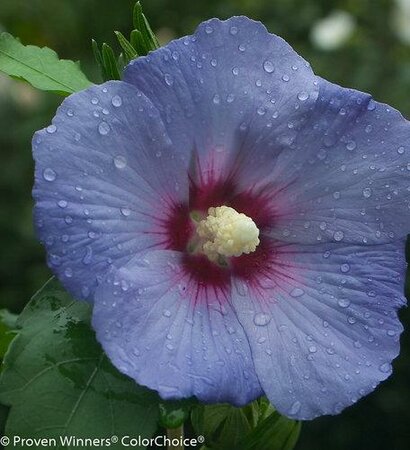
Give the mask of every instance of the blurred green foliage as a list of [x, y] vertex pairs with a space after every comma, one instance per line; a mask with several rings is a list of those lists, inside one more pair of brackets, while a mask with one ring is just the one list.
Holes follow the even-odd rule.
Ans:
[[[144, 11], [161, 42], [192, 32], [202, 20], [216, 16], [222, 18], [242, 14], [263, 21], [270, 31], [280, 35], [311, 63], [316, 74], [342, 85], [370, 92], [378, 100], [390, 104], [410, 117], [410, 43], [404, 43], [398, 37], [397, 22], [393, 21], [399, 1], [387, 0], [144, 0]], [[49, 277], [43, 249], [34, 237], [31, 218], [32, 207], [31, 192], [33, 177], [30, 140], [34, 131], [47, 125], [61, 99], [55, 95], [38, 92], [20, 82], [9, 80], [0, 76], [0, 149], [1, 155], [0, 240], [0, 307], [6, 307], [15, 312], [19, 312], [29, 298]], [[0, 29], [20, 37], [23, 43], [52, 47], [63, 58], [80, 60], [88, 77], [95, 82], [100, 82], [98, 67], [93, 60], [91, 38], [107, 43], [120, 50], [113, 31], [119, 30], [126, 34], [132, 29], [131, 13], [134, 0], [0, 0]], [[408, 330], [402, 339], [403, 352], [394, 365], [394, 374], [381, 388], [339, 416], [323, 418], [304, 424], [297, 450], [408, 450], [410, 443], [410, 340]], [[312, 44], [311, 35], [315, 23], [337, 9], [350, 13], [356, 25], [351, 35], [343, 45], [333, 51], [324, 51]], [[410, 327], [409, 311], [403, 311], [400, 318]]]

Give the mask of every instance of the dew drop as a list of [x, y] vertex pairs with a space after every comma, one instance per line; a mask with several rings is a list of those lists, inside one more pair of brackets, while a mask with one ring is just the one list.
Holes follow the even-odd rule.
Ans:
[[171, 317], [171, 312], [168, 310], [164, 310], [163, 312], [163, 316], [168, 317], [168, 318]]
[[114, 161], [114, 164], [117, 169], [122, 169], [126, 167], [127, 163], [126, 157], [119, 155], [115, 157], [113, 161]]
[[344, 236], [344, 233], [341, 231], [336, 231], [333, 235], [334, 240], [338, 242], [343, 240]]
[[239, 73], [239, 68], [235, 67], [232, 69], [232, 71], [233, 75], [237, 76]]
[[309, 94], [307, 92], [303, 91], [298, 93], [297, 98], [301, 101], [305, 101], [309, 98]]
[[364, 188], [362, 192], [364, 197], [366, 198], [370, 198], [372, 194], [372, 192], [371, 188], [367, 187], [368, 188]]
[[350, 300], [343, 298], [338, 300], [338, 304], [341, 308], [345, 308], [349, 307], [351, 302], [350, 301]]
[[268, 60], [266, 60], [263, 65], [264, 70], [268, 73], [272, 73], [274, 70], [274, 66], [272, 62]]
[[345, 263], [341, 265], [340, 268], [341, 272], [345, 273], [349, 272], [350, 268], [349, 264]]
[[172, 86], [174, 82], [173, 76], [170, 74], [166, 74], [164, 75], [164, 79], [165, 83], [169, 86]]
[[43, 172], [43, 176], [45, 180], [51, 182], [55, 180], [56, 178], [56, 173], [53, 169], [49, 168], [45, 168]]
[[290, 293], [291, 296], [295, 298], [303, 296], [305, 292], [303, 292], [305, 291], [299, 288], [294, 288]]
[[285, 74], [285, 75], [282, 76], [282, 80], [286, 82], [287, 82], [291, 79], [290, 78], [289, 76]]
[[67, 278], [71, 278], [73, 276], [73, 272], [71, 268], [67, 267], [64, 271], [64, 274]]
[[301, 402], [297, 401], [295, 401], [292, 405], [290, 409], [289, 410], [289, 415], [292, 415], [290, 416], [297, 414], [300, 410], [301, 406]]
[[208, 24], [205, 28], [206, 35], [207, 34], [212, 34], [213, 32], [213, 28], [209, 25]]
[[244, 44], [240, 44], [238, 48], [239, 50], [239, 51], [243, 52], [247, 49], [246, 48]]
[[236, 35], [238, 32], [238, 28], [234, 26], [233, 25], [230, 29], [230, 34], [232, 35]]
[[111, 100], [113, 106], [116, 107], [120, 107], [122, 104], [122, 98], [120, 96], [116, 95], [112, 98], [112, 102]]
[[68, 204], [68, 202], [64, 200], [59, 200], [61, 201], [57, 201], [59, 202], [57, 203], [60, 208], [66, 208]]
[[46, 128], [46, 131], [50, 134], [52, 134], [56, 132], [57, 128], [54, 124], [50, 125]]
[[93, 254], [92, 252], [92, 248], [89, 246], [87, 246], [86, 249], [85, 254], [82, 260], [83, 264], [87, 265], [91, 263]]
[[357, 146], [355, 141], [348, 141], [346, 145], [346, 149], [350, 151], [354, 150], [356, 147]]
[[92, 104], [94, 105], [98, 104], [99, 100], [96, 98], [92, 98], [91, 101]]
[[379, 370], [384, 373], [388, 373], [391, 372], [392, 368], [390, 364], [390, 363], [387, 362], [379, 366]]
[[132, 211], [128, 208], [124, 208], [126, 207], [120, 209], [122, 215], [126, 217], [130, 216], [131, 212]]
[[400, 146], [397, 150], [398, 153], [400, 154], [404, 154], [405, 150], [406, 149], [402, 146]]
[[212, 67], [216, 67], [217, 65], [217, 60], [215, 59], [211, 59], [210, 63]]
[[255, 325], [260, 326], [266, 326], [271, 320], [271, 316], [265, 313], [256, 313], [258, 314], [255, 314], [253, 321], [254, 320]]
[[109, 124], [105, 122], [101, 122], [98, 127], [98, 131], [100, 134], [101, 135], [107, 135], [109, 133], [110, 129]]

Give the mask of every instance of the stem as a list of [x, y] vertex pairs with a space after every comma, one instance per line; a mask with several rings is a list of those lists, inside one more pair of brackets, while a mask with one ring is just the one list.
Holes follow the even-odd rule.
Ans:
[[[173, 439], [178, 439], [180, 442], [183, 438], [184, 436], [184, 432], [183, 423], [182, 425], [176, 428], [168, 428], [167, 431], [167, 437], [172, 440]], [[169, 443], [168, 450], [184, 450], [184, 446], [182, 443], [175, 446]]]

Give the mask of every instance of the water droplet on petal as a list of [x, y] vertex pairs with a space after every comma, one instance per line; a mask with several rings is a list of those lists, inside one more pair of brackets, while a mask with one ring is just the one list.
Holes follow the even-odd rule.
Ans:
[[67, 267], [64, 271], [64, 275], [68, 278], [71, 278], [73, 274], [73, 272], [71, 268]]
[[266, 326], [271, 320], [271, 316], [265, 313], [256, 313], [254, 317], [254, 321], [255, 325], [260, 326]]
[[233, 75], [237, 76], [239, 73], [239, 68], [235, 67], [232, 69], [232, 71]]
[[168, 318], [171, 317], [172, 314], [171, 313], [169, 310], [164, 310], [163, 312], [163, 316], [168, 317]]
[[50, 125], [46, 128], [46, 131], [50, 134], [52, 134], [56, 132], [57, 128], [54, 124]]
[[126, 207], [120, 209], [122, 215], [126, 217], [130, 216], [131, 212], [132, 211], [128, 208], [124, 208]]
[[126, 157], [119, 155], [115, 157], [113, 161], [114, 161], [114, 164], [117, 169], [122, 169], [126, 167], [127, 163]]
[[92, 249], [90, 246], [87, 246], [86, 249], [85, 254], [82, 260], [83, 264], [87, 265], [91, 263], [93, 254]]
[[233, 25], [230, 29], [230, 34], [232, 35], [236, 35], [238, 32], [238, 28], [234, 26]]
[[100, 134], [101, 135], [107, 135], [109, 133], [110, 129], [110, 127], [107, 122], [101, 122], [98, 127], [98, 131]]
[[392, 367], [390, 363], [387, 362], [379, 366], [380, 371], [384, 373], [388, 373], [392, 371]]
[[59, 202], [57, 203], [60, 208], [66, 208], [68, 204], [68, 202], [64, 200], [59, 200], [61, 201], [57, 201]]
[[351, 140], [352, 141], [347, 142], [346, 147], [347, 150], [352, 151], [357, 147], [356, 142]]
[[295, 298], [303, 296], [305, 292], [303, 292], [305, 291], [299, 288], [294, 288], [290, 293], [291, 296]]
[[344, 237], [344, 233], [341, 231], [336, 231], [333, 235], [335, 241], [342, 241]]
[[173, 76], [170, 74], [166, 74], [164, 75], [164, 79], [165, 83], [169, 86], [172, 86], [174, 82]]
[[338, 300], [338, 304], [341, 308], [345, 308], [349, 307], [351, 302], [350, 301], [350, 300], [343, 298]]
[[349, 272], [350, 268], [349, 264], [345, 263], [340, 266], [340, 270], [344, 273], [345, 273]]
[[247, 49], [246, 48], [244, 44], [240, 44], [238, 48], [239, 50], [239, 51], [243, 52]]
[[213, 28], [209, 25], [208, 24], [205, 28], [206, 35], [207, 34], [212, 34], [213, 32]]
[[289, 410], [289, 415], [291, 415], [291, 416], [296, 414], [300, 411], [301, 407], [301, 402], [299, 401], [295, 401], [292, 405], [290, 409]]
[[91, 101], [92, 104], [94, 105], [98, 104], [99, 100], [96, 98], [92, 98]]
[[290, 78], [289, 76], [285, 74], [285, 75], [282, 76], [282, 80], [286, 82], [287, 82], [291, 79]]
[[43, 172], [43, 176], [45, 180], [50, 182], [55, 180], [57, 175], [56, 176], [56, 172], [52, 169], [50, 168], [45, 168]]
[[263, 65], [264, 70], [268, 73], [272, 73], [274, 70], [274, 66], [272, 62], [268, 60], [266, 60]]
[[309, 94], [306, 92], [303, 91], [298, 93], [297, 98], [301, 101], [305, 101], [309, 98]]
[[119, 95], [115, 95], [112, 99], [112, 101], [111, 101], [113, 106], [116, 107], [120, 107], [122, 104], [122, 99]]
[[370, 198], [372, 194], [372, 192], [371, 188], [367, 187], [369, 188], [364, 188], [362, 192], [364, 197], [366, 198]]

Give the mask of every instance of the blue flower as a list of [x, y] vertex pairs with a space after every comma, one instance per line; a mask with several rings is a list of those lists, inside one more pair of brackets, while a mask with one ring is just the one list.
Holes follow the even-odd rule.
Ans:
[[132, 61], [125, 71], [124, 81], [105, 83], [74, 94], [63, 102], [50, 126], [36, 133], [32, 143], [36, 164], [34, 194], [36, 231], [46, 247], [50, 267], [73, 296], [93, 301], [93, 325], [102, 346], [117, 368], [140, 383], [158, 391], [165, 400], [193, 396], [204, 402], [228, 402], [241, 406], [265, 393], [276, 408], [287, 416], [303, 419], [337, 413], [367, 394], [392, 373], [391, 362], [398, 355], [401, 327], [396, 311], [404, 304], [403, 281], [405, 271], [404, 244], [409, 223], [410, 125], [396, 110], [373, 100], [368, 94], [340, 87], [315, 76], [308, 63], [295, 53], [284, 40], [267, 32], [263, 25], [240, 16], [224, 21], [214, 19], [200, 25], [195, 34], [175, 41], [145, 57]]

